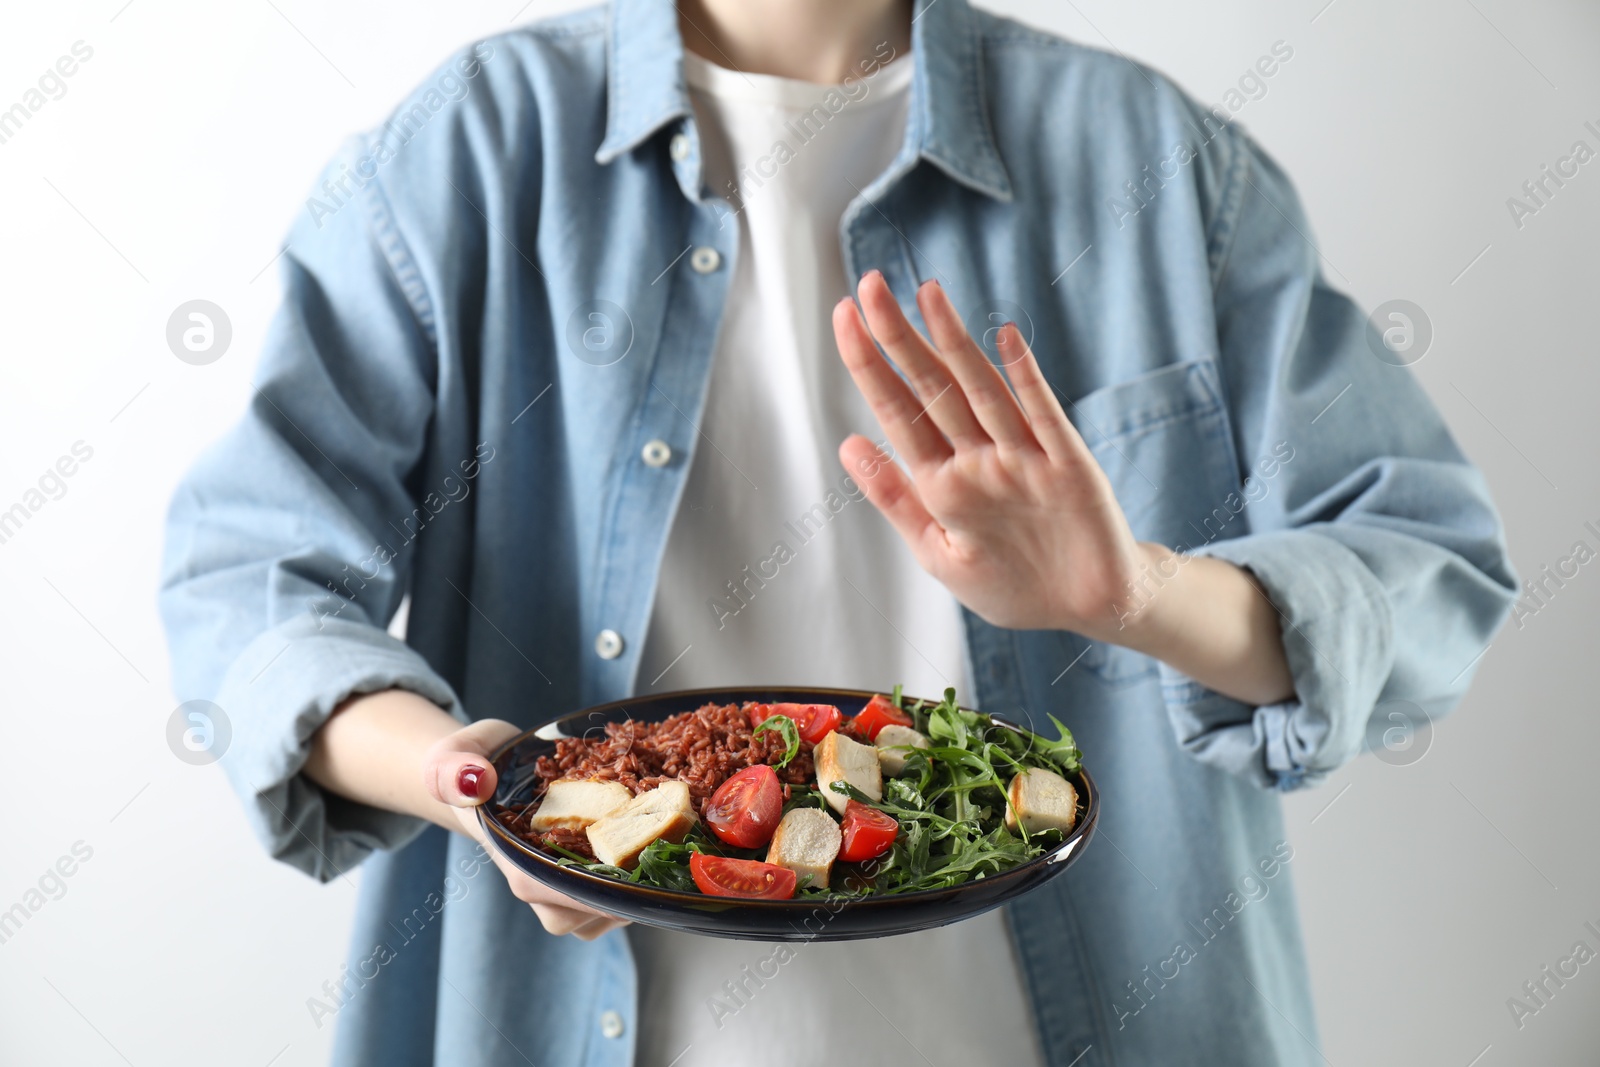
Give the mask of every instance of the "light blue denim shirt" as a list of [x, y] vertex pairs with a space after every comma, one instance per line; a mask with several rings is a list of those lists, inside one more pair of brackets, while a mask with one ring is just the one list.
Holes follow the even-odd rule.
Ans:
[[[236, 730], [223, 762], [270, 854], [325, 880], [366, 862], [349, 974], [306, 1004], [317, 1025], [337, 1024], [339, 1064], [630, 1064], [638, 998], [627, 936], [617, 931], [593, 943], [548, 936], [464, 838], [323, 794], [300, 773], [311, 734], [348, 694], [404, 686], [469, 719], [533, 722], [632, 692], [666, 536], [696, 448], [712, 350], [739, 241], [729, 205], [705, 188], [674, 11], [666, 0], [621, 0], [483, 41], [431, 76], [384, 127], [350, 143], [316, 187], [283, 255], [285, 295], [244, 421], [189, 474], [172, 505], [162, 598], [180, 698], [216, 700]], [[1321, 277], [1308, 223], [1284, 174], [1221, 112], [1207, 113], [1154, 72], [948, 0], [918, 1], [909, 128], [894, 164], [852, 203], [840, 225], [847, 277], [879, 268], [915, 322], [917, 284], [936, 276], [978, 332], [1017, 319], [1115, 488], [1137, 537], [1229, 559], [1254, 571], [1278, 608], [1297, 699], [1256, 708], [1219, 696], [1137, 654], [1064, 632], [1010, 632], [964, 616], [978, 707], [1031, 721], [1053, 712], [1073, 728], [1105, 794], [1101, 839], [1069, 874], [1008, 909], [1041, 1044], [1052, 1066], [1320, 1063], [1277, 791], [1311, 785], [1359, 753], [1384, 701], [1406, 700], [1437, 717], [1457, 702], [1516, 588], [1487, 490], [1408, 371], [1376, 357], [1365, 316]], [[385, 632], [406, 593], [413, 603], [405, 642]], [[982, 976], [929, 976], [931, 996]], [[621, 635], [620, 655], [599, 654], [603, 630]]]

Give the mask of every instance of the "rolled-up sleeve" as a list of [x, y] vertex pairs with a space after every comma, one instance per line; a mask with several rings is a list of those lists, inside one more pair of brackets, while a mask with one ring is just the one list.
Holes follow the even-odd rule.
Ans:
[[1368, 737], [1387, 724], [1373, 710], [1391, 701], [1405, 701], [1433, 719], [1457, 705], [1482, 654], [1509, 610], [1517, 591], [1498, 518], [1482, 478], [1460, 451], [1410, 369], [1378, 356], [1365, 315], [1325, 281], [1309, 225], [1287, 178], [1241, 131], [1230, 130], [1226, 138], [1212, 238], [1218, 356], [1240, 469], [1243, 535], [1178, 548], [1231, 561], [1254, 575], [1277, 610], [1295, 696], [1279, 705], [1252, 707], [1222, 696], [1163, 665], [1163, 695], [1179, 741], [1194, 756], [1270, 788], [1291, 789], [1315, 783], [1359, 753]]
[[376, 181], [329, 215], [293, 227], [283, 257], [284, 303], [272, 324], [246, 413], [237, 427], [200, 459], [178, 488], [169, 512], [160, 601], [179, 700], [208, 699], [220, 706], [233, 735], [220, 760], [270, 854], [327, 881], [378, 849], [399, 847], [424, 828], [418, 820], [328, 796], [302, 775], [310, 739], [339, 703], [351, 695], [395, 687], [412, 690], [468, 721], [451, 687], [417, 652], [385, 632], [407, 589], [409, 556], [387, 548], [418, 506], [406, 484], [422, 453], [433, 409], [436, 370], [429, 304]]

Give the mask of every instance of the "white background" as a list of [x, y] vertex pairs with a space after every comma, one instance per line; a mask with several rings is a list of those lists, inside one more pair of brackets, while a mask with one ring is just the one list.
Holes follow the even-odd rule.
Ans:
[[[317, 1064], [326, 1061], [333, 1027], [315, 1027], [305, 1003], [341, 965], [355, 890], [343, 881], [323, 887], [266, 859], [249, 836], [219, 769], [181, 764], [163, 740], [173, 706], [154, 601], [162, 515], [179, 474], [239, 414], [278, 283], [268, 266], [321, 165], [346, 133], [373, 124], [456, 45], [565, 4], [375, 2], [107, 0], [13, 8], [0, 41], [0, 109], [13, 103], [79, 39], [95, 55], [0, 153], [0, 296], [6, 345], [0, 380], [0, 511], [81, 439], [95, 454], [0, 553], [6, 675], [0, 800], [9, 816], [0, 862], [0, 911], [12, 905], [79, 839], [94, 854], [0, 951], [0, 1060], [7, 1064]], [[1473, 0], [1147, 3], [1001, 4], [1033, 24], [1143, 59], [1212, 103], [1280, 39], [1295, 52], [1239, 117], [1298, 180], [1331, 278], [1368, 307], [1403, 297], [1425, 308], [1437, 337], [1417, 373], [1493, 486], [1523, 576], [1557, 562], [1600, 516], [1595, 408], [1600, 161], [1592, 162], [1519, 231], [1504, 204], [1520, 185], [1600, 125], [1600, 9], [1576, 1]], [[1286, 800], [1327, 1061], [1333, 1064], [1593, 1064], [1600, 1045], [1600, 963], [1589, 965], [1519, 1032], [1506, 999], [1600, 925], [1600, 876], [1591, 811], [1600, 737], [1592, 685], [1600, 564], [1590, 564], [1535, 615], [1505, 629], [1483, 658], [1476, 687], [1459, 712], [1437, 725], [1425, 758], [1402, 768], [1364, 757], [1321, 789]], [[177, 304], [200, 296], [224, 306], [234, 323], [233, 349], [211, 367], [181, 364], [164, 344], [165, 321]]]

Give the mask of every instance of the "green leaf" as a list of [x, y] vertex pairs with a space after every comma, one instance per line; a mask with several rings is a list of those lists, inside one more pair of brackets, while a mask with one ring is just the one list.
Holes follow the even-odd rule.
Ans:
[[813, 787], [796, 785], [790, 787], [790, 798], [785, 801], [781, 811], [781, 815], [787, 815], [789, 811], [799, 807], [814, 807], [826, 809], [826, 800], [820, 791]]
[[871, 804], [875, 803], [856, 787], [841, 779], [830, 783], [829, 788], [834, 792], [842, 794], [861, 803]]
[[901, 778], [892, 778], [885, 783], [885, 801], [902, 806], [921, 810], [927, 806], [920, 790], [907, 779]]
[[1034, 735], [1038, 743], [1033, 750], [1043, 753], [1069, 773], [1075, 773], [1081, 769], [1081, 754], [1070, 731], [1053, 715], [1047, 715], [1051, 722], [1056, 728], [1058, 735], [1057, 740], [1051, 741], [1038, 734]]
[[560, 854], [567, 862], [562, 865], [573, 863], [586, 866], [593, 864], [592, 860], [555, 843], [546, 840], [541, 847]]
[[776, 714], [764, 720], [752, 733], [752, 737], [757, 736], [769, 729], [776, 730], [784, 740], [787, 746], [785, 756], [776, 766], [784, 767], [799, 754], [801, 741], [797, 727], [793, 720], [786, 715]]
[[[958, 748], [965, 748], [967, 743], [967, 732], [966, 725], [952, 699], [948, 699], [935, 707], [929, 712], [928, 731], [931, 740], [948, 742]], [[952, 695], [954, 691], [946, 691]]]
[[688, 869], [689, 858], [697, 849], [690, 842], [674, 843], [659, 838], [642, 851], [631, 880], [672, 890], [694, 892], [697, 888]]

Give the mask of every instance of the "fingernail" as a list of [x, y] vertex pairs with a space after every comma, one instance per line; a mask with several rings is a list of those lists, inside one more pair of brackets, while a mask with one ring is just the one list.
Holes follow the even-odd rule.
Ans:
[[457, 783], [459, 792], [471, 799], [477, 799], [485, 779], [486, 771], [484, 767], [469, 764], [461, 769], [458, 775]]
[[865, 272], [862, 276], [862, 281], [869, 277], [876, 276], [881, 279], [882, 275], [880, 270], [873, 268]]

